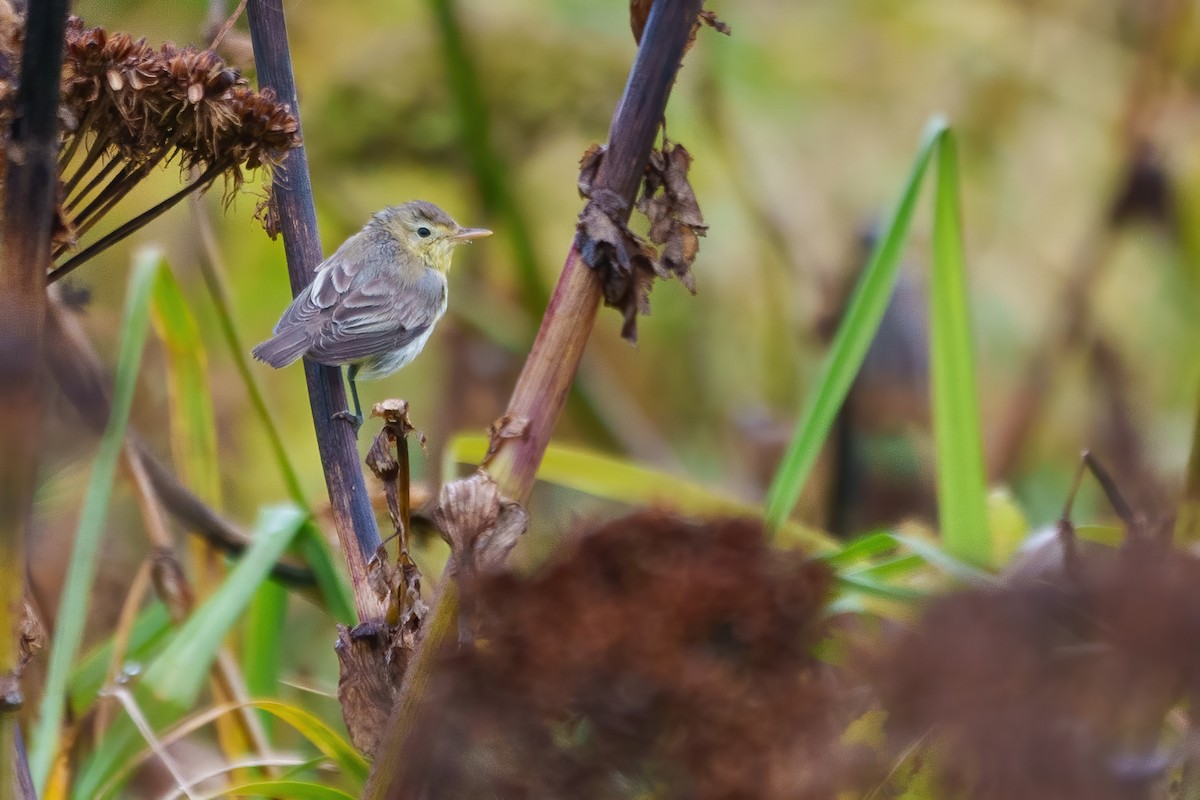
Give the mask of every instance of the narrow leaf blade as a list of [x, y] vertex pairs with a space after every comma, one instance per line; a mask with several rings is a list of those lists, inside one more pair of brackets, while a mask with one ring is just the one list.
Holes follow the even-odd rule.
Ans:
[[956, 147], [953, 133], [947, 128], [938, 140], [933, 231], [933, 263], [931, 287], [931, 381], [936, 452], [939, 523], [944, 549], [950, 555], [976, 566], [987, 566], [992, 559], [987, 517], [986, 490], [980, 422], [965, 279], [966, 272], [961, 235]]
[[914, 163], [892, 216], [872, 254], [848, 303], [845, 314], [799, 417], [793, 437], [768, 490], [765, 515], [770, 528], [778, 530], [793, 512], [807, 479], [874, 337], [892, 295], [923, 179], [944, 124], [935, 120], [927, 129]]

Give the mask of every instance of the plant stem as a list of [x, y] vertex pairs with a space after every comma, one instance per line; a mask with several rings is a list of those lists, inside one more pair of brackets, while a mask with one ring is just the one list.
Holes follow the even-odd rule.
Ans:
[[[526, 503], [551, 435], [566, 400], [599, 307], [602, 290], [595, 274], [582, 262], [577, 240], [572, 246], [509, 405], [508, 413], [529, 420], [523, 437], [504, 440], [489, 469], [505, 496]], [[701, 8], [701, 0], [658, 0], [654, 4], [622, 98], [612, 119], [607, 152], [592, 187], [594, 191], [610, 191], [623, 198], [630, 210], [660, 125], [690, 30]], [[407, 670], [363, 797], [367, 800], [398, 799], [421, 796], [421, 787], [406, 784], [403, 760], [406, 744], [416, 727], [419, 706], [443, 646], [451, 632], [455, 631], [459, 605], [458, 588], [448, 577], [443, 580], [414, 657]]]
[[[582, 261], [577, 240], [569, 253], [531, 351], [510, 400], [508, 414], [526, 418], [530, 423], [523, 437], [504, 440], [489, 470], [507, 496], [524, 503], [534, 483], [536, 473], [576, 372], [600, 302], [601, 286], [589, 268]], [[665, 104], [679, 66], [687, 36], [702, 4], [695, 0], [656, 1], [622, 99], [615, 112], [610, 129], [608, 149], [593, 183], [593, 194], [610, 192], [622, 198], [630, 211], [665, 110]]]
[[[367, 563], [380, 544], [378, 527], [366, 488], [352, 427], [332, 415], [346, 409], [346, 396], [340, 368], [324, 366], [305, 361], [304, 366], [316, 437], [328, 489], [335, 526], [349, 570], [360, 622], [384, 619], [384, 607], [367, 583]], [[289, 151], [272, 184], [272, 199], [278, 210], [293, 295], [297, 294], [308, 284], [322, 257], [304, 145]], [[272, 88], [280, 100], [290, 106], [298, 121], [300, 117], [281, 0], [252, 0], [247, 11], [260, 86]]]
[[25, 544], [31, 529], [42, 418], [41, 355], [46, 303], [45, 272], [50, 260], [50, 240], [57, 182], [57, 115], [68, 0], [42, 0], [28, 8], [20, 85], [17, 91], [10, 142], [5, 153], [5, 191], [0, 243], [0, 393], [0, 553], [0, 799], [25, 795], [22, 776], [27, 770], [17, 736], [16, 711], [21, 704], [19, 639], [26, 572]]

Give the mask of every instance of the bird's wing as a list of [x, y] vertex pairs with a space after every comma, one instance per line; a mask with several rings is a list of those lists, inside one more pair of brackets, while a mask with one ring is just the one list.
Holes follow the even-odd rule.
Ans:
[[311, 344], [307, 352], [309, 358], [319, 363], [335, 365], [351, 363], [379, 353], [402, 348], [426, 332], [440, 316], [445, 288], [444, 277], [430, 269], [416, 281], [404, 287], [398, 286], [394, 278], [366, 273], [362, 260], [339, 253], [334, 254], [317, 272], [312, 282], [287, 309], [276, 328], [277, 333], [292, 328], [301, 328], [307, 331]]

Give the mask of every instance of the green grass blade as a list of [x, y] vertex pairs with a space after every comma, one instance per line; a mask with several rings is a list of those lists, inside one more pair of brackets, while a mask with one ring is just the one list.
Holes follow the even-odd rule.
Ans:
[[282, 654], [282, 638], [287, 614], [288, 590], [274, 581], [266, 581], [259, 587], [247, 613], [243, 630], [241, 664], [249, 696], [253, 698], [274, 697], [279, 688], [279, 676]]
[[99, 546], [108, 512], [116, 471], [122, 448], [149, 325], [149, 302], [156, 275], [162, 264], [160, 252], [147, 250], [137, 254], [131, 274], [122, 325], [111, 417], [101, 440], [86, 491], [61, 597], [54, 636], [51, 645], [46, 683], [30, 748], [30, 768], [39, 796], [43, 791], [59, 745], [68, 681], [82, 640], [90, 592], [94, 582]]
[[892, 534], [895, 541], [910, 550], [930, 565], [961, 582], [976, 585], [991, 586], [996, 585], [997, 579], [989, 573], [961, 560], [946, 552], [935, 543], [909, 536]]
[[365, 783], [369, 768], [368, 762], [348, 741], [330, 726], [310, 712], [298, 706], [274, 700], [252, 701], [249, 705], [272, 714], [293, 728], [326, 756], [337, 763], [343, 774], [361, 784]]
[[[163, 650], [151, 663], [133, 689], [134, 696], [151, 725], [159, 729], [175, 720], [197, 701], [222, 641], [242, 615], [258, 587], [267, 579], [274, 564], [295, 538], [307, 516], [292, 505], [266, 509], [261, 515], [251, 545], [215, 592], [176, 630]], [[81, 771], [72, 797], [96, 799], [120, 771], [124, 762], [138, 747], [137, 731], [127, 716], [122, 716], [112, 727], [98, 750]]]
[[[597, 497], [633, 505], [662, 507], [697, 516], [726, 515], [761, 516], [761, 511], [755, 505], [725, 496], [714, 489], [625, 460], [600, 454], [585, 449], [551, 443], [538, 469], [538, 479]], [[790, 522], [782, 529], [783, 537], [818, 554], [839, 550], [839, 544], [823, 532]], [[446, 465], [451, 471], [456, 463], [480, 463], [487, 449], [488, 440], [486, 436], [462, 435], [451, 441]]]
[[205, 682], [212, 663], [223, 640], [235, 623], [239, 621], [258, 587], [267, 579], [274, 564], [293, 540], [307, 516], [293, 506], [281, 506], [264, 510], [256, 527], [252, 544], [217, 591], [185, 621], [163, 652], [147, 669], [139, 687], [152, 691], [157, 700], [186, 708], [194, 702]]
[[946, 553], [976, 566], [986, 566], [992, 561], [987, 517], [986, 486], [967, 294], [960, 217], [956, 145], [953, 133], [947, 128], [940, 137], [937, 154], [931, 293], [931, 379], [940, 533]]
[[288, 800], [356, 800], [353, 796], [342, 791], [317, 783], [306, 781], [281, 779], [257, 781], [242, 784], [222, 790], [216, 794], [200, 795], [201, 800], [207, 800], [222, 797], [255, 797], [288, 798]]
[[945, 125], [942, 121], [936, 120], [928, 126], [913, 166], [891, 218], [874, 249], [850, 299], [843, 319], [799, 417], [794, 435], [768, 490], [765, 516], [770, 527], [777, 531], [792, 514], [806, 481], [867, 352], [890, 300], [898, 273], [901, 257], [919, 195], [922, 181]]

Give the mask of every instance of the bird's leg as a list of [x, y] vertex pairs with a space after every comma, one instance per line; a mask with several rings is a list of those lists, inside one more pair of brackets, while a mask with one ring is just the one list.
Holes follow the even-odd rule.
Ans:
[[354, 405], [354, 409], [353, 414], [348, 410], [339, 411], [332, 416], [336, 419], [344, 419], [352, 425], [355, 435], [364, 422], [364, 418], [361, 410], [361, 406], [357, 391], [356, 378], [359, 368], [357, 364], [349, 365], [347, 372], [349, 384]]

